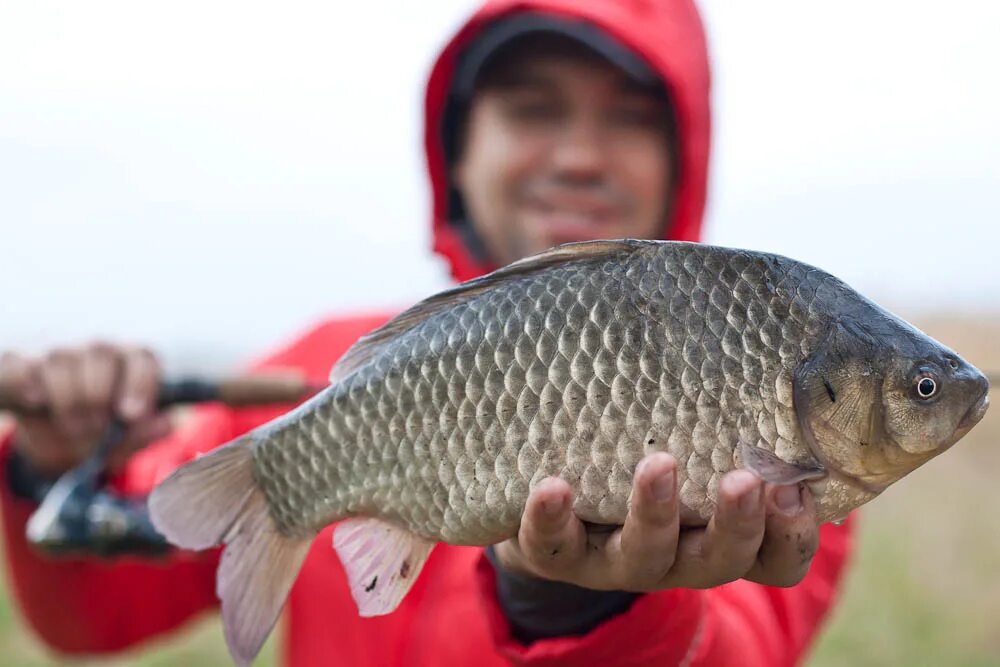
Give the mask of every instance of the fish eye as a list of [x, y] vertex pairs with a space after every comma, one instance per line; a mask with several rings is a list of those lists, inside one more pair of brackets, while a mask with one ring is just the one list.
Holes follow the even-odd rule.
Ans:
[[916, 391], [918, 396], [923, 399], [929, 399], [936, 395], [938, 388], [938, 384], [934, 378], [924, 375], [925, 376], [918, 377], [916, 383]]

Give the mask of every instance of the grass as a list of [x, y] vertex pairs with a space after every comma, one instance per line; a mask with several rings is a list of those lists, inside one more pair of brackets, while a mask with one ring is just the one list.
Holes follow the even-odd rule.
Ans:
[[[144, 646], [111, 659], [100, 657], [89, 659], [62, 659], [48, 650], [26, 631], [23, 625], [11, 618], [3, 619], [0, 628], [0, 664], [4, 667], [58, 667], [71, 664], [80, 667], [174, 667], [181, 665], [192, 667], [215, 667], [222, 665], [232, 664], [223, 642], [221, 624], [217, 618], [206, 616], [170, 638]], [[269, 641], [255, 665], [268, 666], [277, 664], [274, 655], [274, 641]]]
[[[857, 548], [841, 599], [807, 663], [812, 667], [867, 666], [930, 666], [981, 667], [1000, 665], [1000, 522], [997, 475], [1000, 471], [1000, 407], [994, 407], [983, 423], [950, 452], [909, 476], [863, 510]], [[178, 634], [113, 660], [73, 661], [78, 665], [157, 667], [182, 664], [195, 667], [228, 664], [218, 619], [207, 615]], [[991, 342], [1000, 332], [1000, 320], [987, 322], [940, 317], [920, 321], [922, 328], [958, 351], [982, 369], [1000, 369], [1000, 347]], [[0, 585], [0, 667], [54, 667], [68, 663], [47, 651], [21, 623]], [[258, 665], [274, 665], [276, 640], [270, 640]]]

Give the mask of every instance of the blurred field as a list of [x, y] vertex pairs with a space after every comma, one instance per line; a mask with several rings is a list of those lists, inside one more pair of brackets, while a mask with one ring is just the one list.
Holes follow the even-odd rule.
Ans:
[[[912, 475], [863, 510], [859, 543], [843, 596], [808, 664], [814, 667], [881, 665], [974, 666], [1000, 665], [1000, 455], [1000, 405], [995, 405], [982, 424], [953, 450]], [[184, 631], [144, 651], [112, 660], [77, 661], [71, 664], [143, 667], [178, 665], [202, 666], [228, 664], [217, 619], [207, 616]], [[923, 329], [952, 347], [982, 369], [1000, 369], [1000, 318], [984, 321], [940, 316], [917, 321]], [[19, 621], [0, 584], [0, 667], [48, 667], [66, 664], [49, 654]], [[259, 665], [273, 665], [276, 640], [271, 640]], [[1000, 402], [1000, 392], [994, 392], [994, 403]]]

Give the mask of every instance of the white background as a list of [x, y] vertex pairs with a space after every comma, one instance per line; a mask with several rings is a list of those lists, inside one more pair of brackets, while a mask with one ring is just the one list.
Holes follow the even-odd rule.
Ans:
[[[424, 81], [438, 49], [474, 6], [468, 1], [366, 3], [312, 2], [172, 2], [9, 0], [0, 4], [0, 348], [35, 349], [101, 335], [153, 344], [173, 368], [224, 369], [333, 313], [404, 305], [446, 284], [444, 268], [427, 252], [429, 203], [423, 166], [420, 118]], [[783, 253], [823, 267], [908, 317], [928, 309], [968, 313], [997, 310], [1000, 227], [1000, 39], [1000, 3], [960, 0], [947, 3], [859, 0], [836, 3], [715, 0], [702, 3], [715, 70], [715, 139], [707, 240]]]

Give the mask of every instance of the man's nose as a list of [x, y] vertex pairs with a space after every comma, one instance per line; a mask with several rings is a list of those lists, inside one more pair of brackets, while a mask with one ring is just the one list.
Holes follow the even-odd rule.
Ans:
[[599, 125], [591, 119], [574, 119], [566, 124], [552, 150], [551, 158], [555, 170], [564, 177], [582, 180], [592, 180], [602, 177], [606, 166], [606, 148]]

